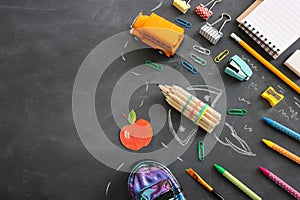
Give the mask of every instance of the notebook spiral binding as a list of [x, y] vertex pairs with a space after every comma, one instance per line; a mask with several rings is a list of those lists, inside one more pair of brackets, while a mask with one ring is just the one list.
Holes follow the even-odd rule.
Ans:
[[276, 46], [266, 37], [258, 31], [255, 31], [255, 27], [245, 21], [244, 22], [244, 23], [239, 24], [239, 27], [249, 36], [262, 48], [270, 55], [275, 59], [279, 56], [280, 49], [276, 48]]

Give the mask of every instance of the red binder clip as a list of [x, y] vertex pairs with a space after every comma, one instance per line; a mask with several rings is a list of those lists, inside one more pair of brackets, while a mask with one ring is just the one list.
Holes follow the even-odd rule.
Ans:
[[[215, 4], [222, 1], [223, 0], [213, 0], [209, 2], [205, 5], [201, 4], [195, 8], [195, 13], [205, 20], [209, 20], [207, 19], [214, 13], [211, 10]], [[207, 6], [209, 6], [211, 3], [212, 5], [208, 10]]]

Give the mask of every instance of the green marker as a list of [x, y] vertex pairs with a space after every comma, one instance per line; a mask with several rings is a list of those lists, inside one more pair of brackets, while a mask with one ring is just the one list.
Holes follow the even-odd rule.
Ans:
[[256, 194], [250, 189], [240, 181], [231, 174], [226, 170], [222, 167], [216, 164], [214, 164], [214, 166], [218, 172], [228, 179], [231, 182], [235, 185], [245, 193], [251, 198], [254, 200], [261, 200], [263, 199]]

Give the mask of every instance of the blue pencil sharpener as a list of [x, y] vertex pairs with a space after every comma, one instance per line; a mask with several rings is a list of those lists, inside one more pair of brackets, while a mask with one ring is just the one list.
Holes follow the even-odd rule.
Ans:
[[229, 66], [226, 67], [224, 72], [229, 75], [241, 81], [248, 80], [252, 75], [252, 71], [251, 69], [244, 60], [243, 60], [237, 55], [235, 55], [229, 59]]

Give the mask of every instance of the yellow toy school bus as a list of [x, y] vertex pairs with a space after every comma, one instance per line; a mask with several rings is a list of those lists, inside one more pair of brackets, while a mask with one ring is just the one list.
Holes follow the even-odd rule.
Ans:
[[165, 19], [161, 17], [154, 13], [153, 12], [150, 16], [144, 15], [141, 11], [136, 18], [131, 26], [131, 30], [130, 33], [134, 35], [146, 44], [152, 47], [160, 53], [166, 55], [167, 57], [174, 56], [175, 52], [179, 47], [183, 40], [184, 36], [184, 29]]

